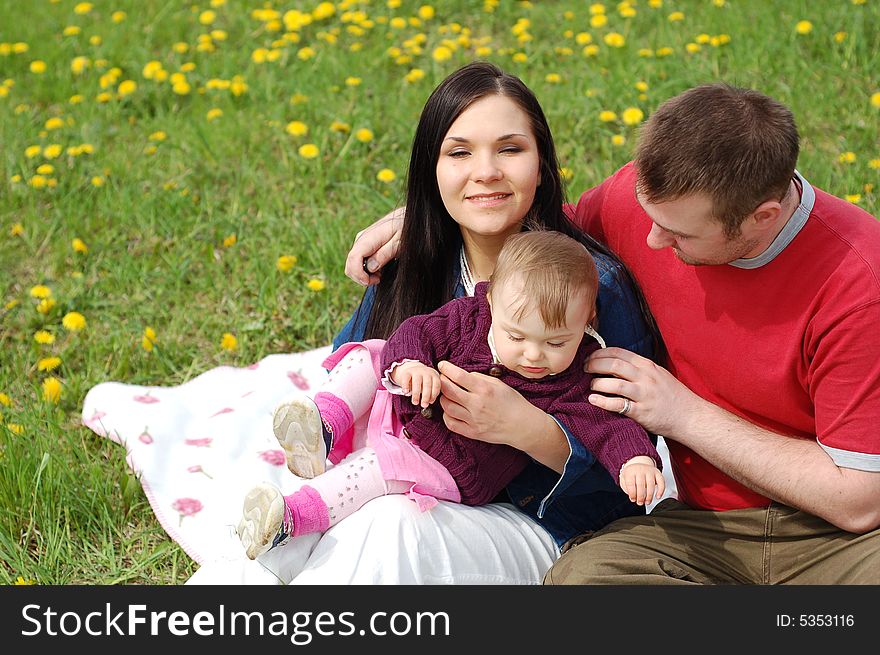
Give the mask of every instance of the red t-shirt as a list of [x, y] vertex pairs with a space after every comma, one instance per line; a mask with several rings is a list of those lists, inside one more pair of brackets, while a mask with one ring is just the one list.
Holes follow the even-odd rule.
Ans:
[[[669, 370], [696, 394], [759, 427], [795, 438], [816, 439], [838, 466], [880, 472], [880, 222], [856, 206], [818, 190], [808, 219], [792, 241], [774, 258], [756, 269], [742, 269], [730, 265], [692, 266], [678, 260], [670, 248], [652, 251], [645, 242], [652, 223], [635, 199], [635, 169], [631, 162], [598, 186], [584, 193], [573, 213], [575, 221], [611, 247], [633, 272], [657, 321], [669, 353]], [[727, 476], [671, 436], [667, 441], [680, 499], [694, 507], [719, 510], [766, 506], [770, 501]]]

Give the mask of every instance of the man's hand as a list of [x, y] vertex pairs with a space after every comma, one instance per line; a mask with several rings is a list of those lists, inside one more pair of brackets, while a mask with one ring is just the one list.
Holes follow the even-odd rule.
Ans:
[[630, 501], [642, 506], [651, 502], [655, 497], [659, 499], [665, 491], [665, 479], [650, 457], [644, 456], [637, 456], [628, 461], [620, 471], [620, 485], [623, 491], [628, 494]]
[[381, 278], [381, 268], [397, 255], [403, 223], [405, 208], [399, 208], [394, 210], [363, 230], [357, 233], [355, 240], [348, 254], [345, 265], [345, 274], [354, 281], [364, 286], [378, 283]]
[[410, 395], [413, 405], [419, 405], [424, 408], [434, 402], [440, 393], [441, 387], [440, 375], [438, 371], [420, 362], [410, 361], [399, 365], [394, 368], [390, 376], [393, 382], [399, 386]]
[[[634, 419], [650, 432], [674, 438], [682, 424], [704, 402], [664, 368], [647, 359], [629, 351], [618, 348], [605, 348], [594, 351], [587, 361], [586, 370], [595, 375], [613, 376], [595, 378], [590, 386], [596, 393], [588, 396], [588, 401], [595, 406], [614, 412], [619, 412], [626, 407], [624, 398], [631, 400], [626, 415]], [[612, 394], [619, 397], [609, 397], [599, 394]]]

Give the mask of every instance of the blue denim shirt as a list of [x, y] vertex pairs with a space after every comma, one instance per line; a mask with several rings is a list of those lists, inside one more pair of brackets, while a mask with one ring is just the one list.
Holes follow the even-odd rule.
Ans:
[[[573, 537], [584, 532], [598, 530], [617, 518], [645, 513], [644, 508], [631, 503], [612, 477], [586, 448], [559, 422], [567, 438], [571, 451], [561, 475], [533, 460], [504, 490], [512, 503], [543, 526], [560, 546]], [[622, 283], [622, 269], [607, 257], [594, 254], [599, 274], [599, 292], [597, 297], [598, 331], [609, 346], [618, 346], [647, 357], [654, 356], [652, 337], [641, 316], [636, 298], [627, 286]], [[375, 297], [375, 287], [369, 287], [359, 309], [333, 341], [334, 350], [344, 343], [363, 340], [367, 319]], [[455, 292], [456, 298], [465, 295], [460, 283]]]

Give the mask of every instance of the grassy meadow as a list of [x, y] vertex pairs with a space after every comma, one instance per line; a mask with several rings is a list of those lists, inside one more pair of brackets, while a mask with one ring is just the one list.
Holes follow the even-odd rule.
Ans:
[[757, 88], [792, 107], [802, 135], [801, 172], [815, 185], [879, 214], [880, 201], [880, 0], [635, 0], [624, 2], [477, 0], [344, 0], [337, 2], [182, 0], [0, 0], [0, 584], [177, 584], [192, 574], [195, 565], [158, 525], [138, 481], [126, 469], [124, 449], [80, 426], [81, 401], [92, 386], [107, 381], [175, 386], [218, 364], [246, 366], [270, 354], [324, 346], [349, 317], [363, 291], [343, 275], [343, 259], [356, 232], [401, 202], [411, 139], [419, 111], [432, 88], [452, 70], [473, 59], [489, 59], [522, 78], [541, 100], [554, 132], [571, 200], [629, 160], [639, 125], [663, 100], [697, 83], [719, 80]]

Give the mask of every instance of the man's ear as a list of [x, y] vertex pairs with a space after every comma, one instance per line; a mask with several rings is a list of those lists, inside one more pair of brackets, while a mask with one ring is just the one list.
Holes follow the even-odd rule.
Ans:
[[768, 231], [777, 227], [777, 223], [783, 211], [783, 207], [780, 201], [776, 200], [767, 200], [759, 205], [746, 219], [752, 222], [756, 229], [760, 231]]

